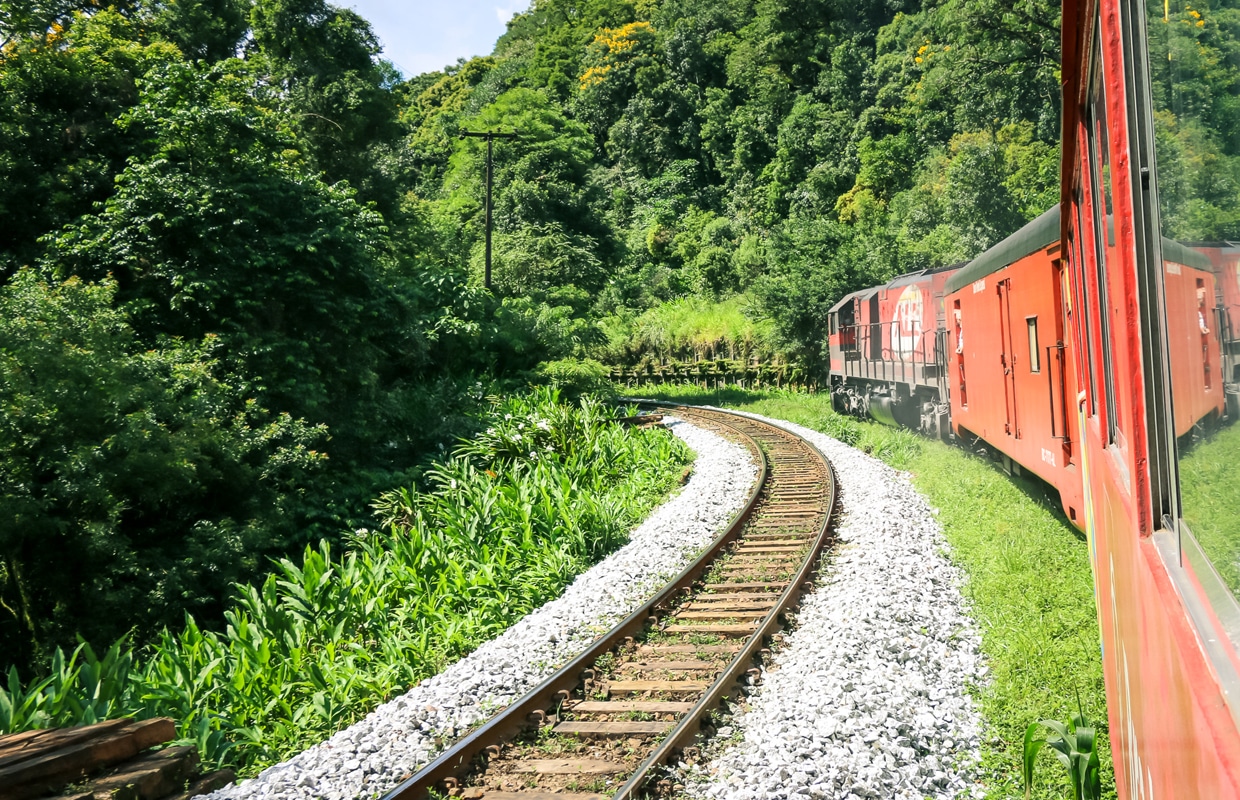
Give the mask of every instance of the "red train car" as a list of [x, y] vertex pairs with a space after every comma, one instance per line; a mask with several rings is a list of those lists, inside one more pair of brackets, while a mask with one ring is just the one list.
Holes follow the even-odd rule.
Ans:
[[1221, 357], [1226, 328], [1221, 327], [1225, 312], [1216, 299], [1216, 272], [1209, 259], [1198, 250], [1165, 238], [1162, 243], [1168, 344], [1172, 356], [1169, 368], [1173, 393], [1178, 399], [1174, 406], [1173, 426], [1176, 437], [1188, 436], [1196, 428], [1215, 422], [1225, 413], [1224, 370]]
[[1084, 519], [1081, 478], [1076, 456], [1077, 423], [1070, 398], [1076, 398], [1076, 362], [1065, 346], [1068, 321], [1060, 249], [1060, 212], [1056, 206], [955, 273], [946, 284], [946, 304], [956, 344], [949, 356], [951, 424], [955, 434], [966, 441], [983, 440], [1000, 455], [1009, 470], [1030, 472], [1057, 489], [1068, 518], [1080, 527]]
[[[1216, 282], [1217, 321], [1222, 345], [1222, 361], [1224, 381], [1233, 384], [1240, 383], [1240, 244], [1233, 242], [1200, 242], [1188, 244], [1191, 249], [1205, 256], [1210, 262]], [[1240, 416], [1240, 393], [1228, 393], [1228, 412], [1231, 417]]]
[[[1200, 213], [1214, 202], [1209, 174], [1240, 142], [1240, 131], [1200, 97], [1228, 71], [1240, 78], [1233, 30], [1219, 25], [1210, 5], [1110, 0], [1064, 0], [1063, 15], [1062, 235], [1075, 315], [1068, 334], [1081, 366], [1077, 389], [1081, 469], [1101, 631], [1117, 789], [1121, 798], [1232, 798], [1240, 795], [1240, 604], [1224, 573], [1234, 569], [1234, 546], [1240, 538], [1240, 510], [1218, 500], [1236, 480], [1238, 455], [1222, 439], [1189, 444], [1181, 432], [1196, 389], [1173, 376], [1178, 364], [1201, 355], [1203, 381], [1212, 355], [1200, 342], [1197, 283], [1202, 273], [1176, 243], [1202, 240], [1198, 227], [1221, 219]], [[1203, 471], [1193, 458], [1207, 456], [1230, 467]]]

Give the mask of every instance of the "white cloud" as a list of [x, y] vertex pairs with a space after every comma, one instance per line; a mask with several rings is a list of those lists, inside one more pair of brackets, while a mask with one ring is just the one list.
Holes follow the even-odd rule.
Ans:
[[514, 16], [517, 11], [517, 8], [506, 8], [497, 6], [495, 9], [496, 16], [501, 23], [507, 24], [510, 19]]

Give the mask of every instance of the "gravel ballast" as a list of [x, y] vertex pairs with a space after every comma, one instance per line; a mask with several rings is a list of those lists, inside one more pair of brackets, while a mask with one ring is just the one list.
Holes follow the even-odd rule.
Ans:
[[687, 486], [652, 513], [631, 535], [629, 543], [580, 576], [559, 597], [523, 618], [495, 640], [399, 697], [384, 704], [360, 722], [283, 763], [270, 767], [254, 779], [214, 792], [215, 800], [320, 798], [338, 800], [375, 796], [392, 788], [442, 750], [441, 742], [450, 742], [532, 688], [581, 651], [601, 633], [611, 628], [686, 566], [723, 528], [744, 503], [758, 471], [747, 449], [715, 434], [679, 420], [665, 418], [671, 430], [698, 454]]
[[832, 461], [840, 486], [837, 543], [816, 578], [816, 591], [805, 597], [792, 630], [743, 710], [719, 729], [707, 763], [690, 768], [681, 775], [689, 796], [719, 800], [756, 800], [760, 798], [940, 798], [981, 796], [972, 772], [980, 756], [981, 718], [966, 688], [986, 681], [979, 636], [960, 591], [962, 573], [945, 558], [946, 543], [933, 512], [905, 475], [839, 441], [801, 426], [749, 414], [808, 438]]

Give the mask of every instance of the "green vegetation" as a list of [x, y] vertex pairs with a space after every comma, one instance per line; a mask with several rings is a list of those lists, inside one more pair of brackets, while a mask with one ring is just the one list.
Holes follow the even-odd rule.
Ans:
[[[370, 503], [397, 485], [428, 486], [430, 458], [478, 429], [483, 396], [549, 383], [571, 396], [604, 388], [601, 366], [726, 360], [742, 376], [756, 357], [774, 384], [811, 385], [821, 378], [824, 311], [844, 292], [908, 269], [950, 263], [987, 247], [1057, 197], [1057, 9], [1039, 0], [1016, 14], [993, 0], [843, 3], [838, 0], [541, 0], [515, 16], [491, 55], [406, 77], [382, 59], [376, 35], [357, 13], [321, 0], [0, 1], [0, 384], [4, 402], [0, 427], [0, 649], [27, 679], [82, 637], [98, 646], [127, 633], [141, 646], [191, 612], [207, 630], [222, 630], [232, 583], [261, 583], [269, 563], [327, 541], [336, 553], [351, 546], [347, 532], [374, 524]], [[521, 132], [495, 145], [494, 290], [481, 289], [483, 143], [457, 134], [490, 127]]]
[[1052, 750], [1067, 771], [1075, 800], [1099, 800], [1102, 795], [1100, 771], [1100, 760], [1095, 746], [1096, 742], [1095, 730], [1088, 723], [1082, 712], [1078, 711], [1067, 724], [1052, 720], [1042, 720], [1029, 725], [1025, 733], [1022, 775], [1026, 799], [1031, 798], [1037, 757], [1044, 746]]
[[733, 296], [717, 302], [698, 297], [681, 298], [656, 305], [639, 315], [613, 316], [602, 319], [599, 324], [608, 341], [603, 354], [609, 364], [633, 365], [644, 357], [688, 361], [735, 359], [749, 361], [752, 357], [767, 361], [778, 354], [773, 327], [768, 320], [755, 321], [746, 311], [742, 296]]
[[189, 617], [177, 632], [164, 630], [156, 646], [135, 653], [121, 641], [100, 659], [84, 644], [67, 658], [57, 649], [48, 677], [22, 685], [14, 668], [0, 694], [0, 732], [87, 722], [118, 715], [168, 715], [178, 719], [182, 736], [198, 744], [206, 760], [238, 764], [248, 773], [291, 755], [361, 717], [381, 701], [441, 669], [560, 592], [575, 575], [625, 542], [627, 533], [677, 482], [690, 457], [686, 447], [664, 430], [633, 430], [610, 424], [613, 414], [588, 397], [575, 407], [562, 405], [552, 390], [498, 402], [486, 417], [487, 429], [428, 471], [429, 491], [412, 488], [386, 493], [377, 504], [385, 523], [380, 531], [356, 530], [343, 556], [323, 542], [296, 562], [284, 558], [260, 586], [241, 586], [225, 614], [227, 629], [223, 634], [204, 629]]
[[[992, 681], [978, 690], [977, 697], [989, 730], [983, 742], [982, 776], [991, 799], [1008, 798], [1022, 794], [1023, 743], [1028, 724], [1044, 718], [1069, 718], [1077, 709], [1077, 693], [1088, 718], [1106, 720], [1106, 701], [1091, 571], [1086, 543], [1039, 484], [1008, 477], [994, 465], [963, 450], [900, 430], [835, 414], [828, 395], [746, 391], [734, 388], [715, 392], [694, 387], [647, 387], [632, 389], [634, 396], [654, 396], [682, 402], [722, 405], [790, 421], [824, 432], [911, 473], [913, 482], [938, 512], [953, 559], [969, 577], [964, 590], [981, 630]], [[1048, 750], [1038, 760], [1038, 774], [1045, 777], [1033, 797], [1060, 798], [1071, 790], [1063, 770], [1057, 768]], [[1099, 729], [1097, 745], [1105, 797], [1115, 796], [1109, 741], [1104, 723]]]
[[1192, 446], [1179, 462], [1184, 519], [1203, 550], [1231, 591], [1240, 595], [1240, 536], [1236, 526], [1240, 516], [1240, 488], [1235, 481], [1235, 455], [1240, 447], [1240, 426], [1230, 425]]

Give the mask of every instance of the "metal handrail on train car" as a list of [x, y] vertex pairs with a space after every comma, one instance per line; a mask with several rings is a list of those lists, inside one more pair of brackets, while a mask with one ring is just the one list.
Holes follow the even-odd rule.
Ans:
[[854, 340], [840, 349], [844, 352], [857, 352], [862, 356], [854, 360], [845, 360], [844, 375], [874, 381], [926, 384], [925, 369], [926, 365], [933, 365], [938, 373], [934, 382], [942, 390], [945, 347], [944, 339], [946, 332], [942, 330], [923, 332], [921, 341], [917, 348], [907, 352], [888, 347], [878, 347], [879, 358], [865, 357], [874, 352], [872, 346], [875, 340], [873, 334], [877, 333], [877, 341], [881, 344], [885, 322], [840, 326], [841, 339], [851, 332]]

